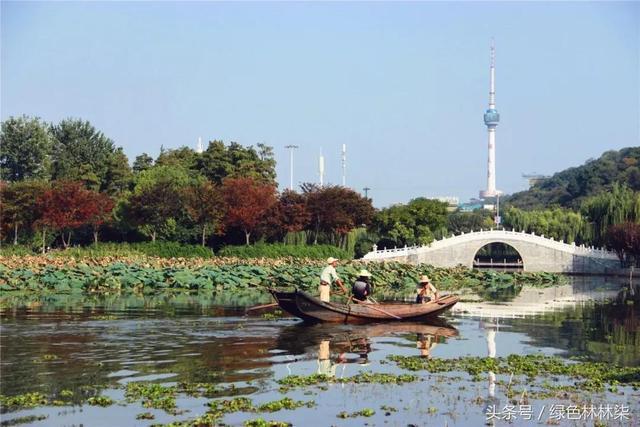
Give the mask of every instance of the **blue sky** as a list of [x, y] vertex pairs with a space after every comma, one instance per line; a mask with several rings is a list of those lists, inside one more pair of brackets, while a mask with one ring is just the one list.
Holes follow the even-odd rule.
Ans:
[[247, 145], [263, 142], [275, 148], [279, 183], [289, 185], [289, 162], [285, 145], [297, 144], [295, 182], [317, 181], [317, 158], [321, 148], [326, 158], [326, 181], [341, 183], [340, 148], [347, 143], [347, 185], [359, 191], [367, 185], [377, 207], [421, 196], [453, 195], [467, 200], [486, 186], [487, 136], [482, 117], [488, 101], [489, 43], [494, 36], [497, 50], [497, 107], [502, 119], [497, 131], [497, 187], [509, 193], [526, 188], [522, 172], [550, 173], [579, 164], [608, 150], [640, 144], [640, 2], [447, 2], [377, 3], [59, 2], [1, 2], [1, 118], [27, 113], [54, 122], [70, 116], [89, 120], [123, 148], [131, 160], [143, 151], [155, 156], [163, 147], [195, 146], [197, 138], [231, 140]]

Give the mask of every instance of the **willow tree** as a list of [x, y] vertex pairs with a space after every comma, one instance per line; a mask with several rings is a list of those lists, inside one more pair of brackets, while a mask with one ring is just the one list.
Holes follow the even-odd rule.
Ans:
[[640, 221], [640, 204], [639, 195], [624, 184], [615, 183], [610, 192], [603, 192], [598, 195], [585, 200], [582, 204], [581, 209], [582, 212], [591, 224], [593, 235], [593, 240], [595, 244], [600, 245], [604, 244], [604, 238], [608, 228], [613, 225], [628, 222], [636, 222]]

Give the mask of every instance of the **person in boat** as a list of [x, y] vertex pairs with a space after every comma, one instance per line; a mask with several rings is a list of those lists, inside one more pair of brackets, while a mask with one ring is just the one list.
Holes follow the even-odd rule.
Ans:
[[417, 289], [416, 303], [425, 303], [430, 301], [434, 299], [437, 300], [439, 299], [439, 292], [431, 282], [429, 277], [423, 274], [420, 278]]
[[330, 256], [327, 260], [327, 265], [321, 273], [319, 291], [321, 301], [326, 302], [330, 302], [331, 285], [334, 283], [338, 284], [346, 296], [347, 291], [342, 281], [338, 276], [335, 268], [337, 265], [339, 260]]
[[354, 299], [360, 302], [369, 302], [368, 298], [372, 293], [371, 278], [372, 274], [365, 269], [362, 269], [358, 274], [358, 278], [354, 283], [352, 287], [352, 294]]

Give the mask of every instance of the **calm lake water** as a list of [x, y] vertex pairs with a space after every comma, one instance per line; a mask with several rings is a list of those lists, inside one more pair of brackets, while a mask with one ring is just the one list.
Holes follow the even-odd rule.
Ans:
[[[390, 355], [418, 355], [435, 358], [453, 358], [463, 356], [501, 356], [538, 353], [613, 363], [625, 366], [640, 366], [640, 304], [616, 304], [622, 284], [601, 279], [580, 279], [568, 286], [549, 289], [525, 289], [507, 303], [461, 302], [455, 311], [443, 317], [444, 322], [434, 325], [399, 323], [358, 326], [340, 325], [306, 325], [291, 317], [270, 321], [257, 312], [247, 317], [243, 306], [265, 301], [265, 297], [220, 299], [205, 295], [123, 296], [84, 297], [64, 294], [39, 298], [1, 295], [1, 395], [14, 395], [37, 391], [58, 399], [62, 390], [73, 390], [74, 399], [99, 394], [114, 399], [117, 404], [105, 408], [83, 404], [72, 406], [46, 406], [1, 414], [2, 423], [33, 415], [47, 418], [21, 425], [54, 426], [145, 426], [194, 418], [205, 413], [212, 398], [179, 395], [177, 405], [184, 413], [176, 415], [125, 401], [124, 388], [129, 382], [151, 382], [168, 385], [184, 382], [236, 387], [215, 397], [248, 396], [257, 404], [286, 397], [317, 403], [314, 407], [268, 413], [232, 413], [222, 420], [229, 425], [242, 425], [245, 420], [260, 417], [304, 426], [399, 425], [441, 425], [482, 426], [487, 422], [485, 412], [489, 403], [501, 408], [510, 403], [506, 395], [508, 378], [484, 374], [482, 381], [474, 381], [465, 373], [433, 374], [418, 371], [419, 381], [401, 385], [369, 384], [332, 384], [280, 392], [277, 380], [288, 375], [326, 374], [346, 378], [362, 372], [407, 373], [386, 359]], [[640, 425], [640, 391], [620, 387], [617, 391], [585, 395], [585, 401], [595, 405], [616, 404], [629, 406], [630, 419], [605, 419], [603, 425]], [[527, 425], [540, 424], [593, 425], [593, 421], [550, 418], [551, 404], [571, 404], [557, 400], [530, 400], [535, 420], [489, 421], [498, 425]], [[374, 416], [342, 419], [336, 416], [342, 411], [355, 412], [367, 408], [375, 410]], [[155, 420], [137, 420], [135, 415], [151, 411]], [[526, 381], [513, 386], [526, 392]], [[396, 410], [380, 408], [385, 405]]]

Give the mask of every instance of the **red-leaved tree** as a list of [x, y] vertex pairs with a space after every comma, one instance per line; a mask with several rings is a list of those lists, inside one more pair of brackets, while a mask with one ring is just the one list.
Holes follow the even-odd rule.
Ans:
[[624, 266], [625, 260], [633, 268], [640, 260], [640, 224], [629, 222], [616, 224], [609, 227], [605, 235], [605, 244], [616, 253], [621, 261], [621, 265]]
[[94, 239], [94, 243], [98, 244], [98, 236], [100, 227], [112, 218], [112, 212], [115, 204], [113, 199], [104, 193], [98, 193], [90, 190], [89, 199], [89, 203], [93, 203], [93, 211], [87, 220], [87, 224], [91, 225]]
[[225, 220], [226, 227], [236, 227], [240, 229], [244, 232], [246, 239], [246, 244], [250, 245], [250, 238], [251, 234], [276, 202], [276, 191], [275, 186], [258, 182], [252, 178], [228, 178], [223, 181], [222, 191], [226, 207]]
[[311, 216], [306, 207], [306, 200], [304, 196], [292, 190], [288, 190], [283, 191], [278, 200], [278, 205], [282, 220], [282, 226], [286, 232], [298, 232], [304, 230], [309, 223], [311, 218]]
[[42, 217], [39, 221], [39, 225], [56, 231], [60, 231], [62, 235], [62, 243], [65, 248], [69, 246], [71, 242], [71, 234], [72, 230], [82, 226], [88, 224], [91, 218], [95, 216], [97, 209], [94, 203], [95, 198], [92, 191], [86, 189], [81, 182], [67, 181], [58, 181], [54, 183], [52, 188], [44, 192], [38, 201], [38, 206], [42, 213]]
[[330, 186], [320, 187], [313, 185], [304, 185], [303, 189], [306, 200], [306, 208], [311, 217], [310, 227], [315, 233], [315, 242], [317, 243], [319, 231], [331, 236], [343, 237], [351, 230], [362, 225], [368, 225], [373, 218], [374, 210], [370, 199], [365, 198], [351, 189], [339, 186]]

